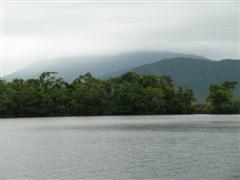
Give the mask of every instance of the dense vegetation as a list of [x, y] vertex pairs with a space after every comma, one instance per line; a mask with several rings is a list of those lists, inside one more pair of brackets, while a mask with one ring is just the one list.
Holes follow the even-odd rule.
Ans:
[[50, 116], [69, 116], [92, 115], [129, 115], [162, 114], [174, 114], [203, 113], [209, 112], [214, 113], [239, 113], [239, 105], [233, 96], [232, 92], [236, 85], [236, 82], [226, 82], [221, 85], [213, 84], [210, 88], [210, 93], [207, 99], [207, 105], [194, 105], [195, 97], [192, 89], [185, 87], [175, 87], [170, 77], [166, 76], [140, 75], [134, 72], [128, 72], [118, 77], [105, 80], [100, 80], [94, 77], [89, 73], [80, 76], [71, 83], [67, 83], [61, 78], [56, 77], [54, 72], [46, 72], [41, 74], [39, 78], [26, 80], [20, 79], [16, 79], [10, 82], [0, 81], [0, 117], [27, 117]]
[[[240, 81], [240, 60], [232, 60], [212, 61], [204, 59], [182, 58], [178, 57], [180, 58], [175, 58], [164, 60], [159, 61], [141, 66], [134, 69], [132, 71], [142, 74], [165, 75], [167, 75], [171, 77], [173, 81], [176, 85], [187, 85], [191, 87], [194, 91], [199, 103], [200, 102], [203, 103], [205, 99], [209, 92], [209, 86], [213, 83], [221, 84], [225, 81]], [[240, 99], [240, 86], [237, 84], [234, 94]]]
[[235, 88], [237, 84], [237, 82], [231, 82], [227, 81], [220, 85], [214, 84], [213, 83], [210, 87], [210, 93], [208, 97], [207, 96], [207, 101], [209, 104], [209, 111], [213, 113], [231, 113], [240, 112], [240, 101], [238, 101], [234, 98], [233, 93], [232, 93]]
[[[124, 73], [131, 71], [143, 74], [151, 74], [159, 76], [166, 75], [171, 77], [174, 84], [178, 86], [182, 86], [187, 85], [193, 89], [198, 103], [204, 103], [209, 91], [209, 86], [213, 83], [221, 84], [225, 81], [240, 81], [240, 60], [231, 60], [231, 59], [215, 61], [207, 59], [203, 57], [176, 53], [160, 52], [145, 52], [125, 53], [116, 55], [100, 56], [87, 56], [65, 57], [58, 59], [50, 59], [32, 64], [32, 65], [13, 73], [3, 78], [9, 82], [16, 78], [21, 78], [25, 79], [36, 78], [43, 72], [50, 71], [59, 72], [59, 76], [63, 77], [68, 82], [72, 81], [80, 74], [84, 74], [87, 72], [91, 72], [96, 77], [102, 79], [106, 79], [119, 76]], [[238, 84], [234, 92], [237, 97], [240, 98], [240, 87]]]

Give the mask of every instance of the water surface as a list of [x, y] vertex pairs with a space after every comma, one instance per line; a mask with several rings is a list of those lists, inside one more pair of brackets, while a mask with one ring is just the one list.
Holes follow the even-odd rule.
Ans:
[[48, 179], [98, 179], [102, 180], [115, 179], [143, 179], [180, 180], [191, 180], [195, 179], [204, 180], [236, 180], [240, 179], [240, 141], [239, 137], [240, 123], [240, 115], [178, 115], [176, 116], [120, 116], [86, 117], [44, 118], [34, 118], [6, 119], [2, 120], [3, 138], [2, 137], [3, 153], [3, 171], [2, 176], [4, 180], [13, 179], [31, 179], [35, 180]]

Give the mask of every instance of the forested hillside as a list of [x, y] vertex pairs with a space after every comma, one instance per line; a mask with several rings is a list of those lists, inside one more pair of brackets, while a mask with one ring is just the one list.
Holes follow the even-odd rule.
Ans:
[[[61, 77], [68, 82], [72, 81], [80, 74], [84, 74], [88, 72], [92, 72], [92, 75], [100, 79], [106, 79], [118, 76], [126, 72], [131, 71], [142, 74], [165, 75], [170, 76], [175, 84], [179, 86], [188, 86], [192, 88], [198, 98], [198, 102], [204, 102], [208, 92], [208, 89], [211, 83], [222, 83], [225, 81], [240, 81], [240, 60], [230, 60], [232, 59], [217, 61], [209, 60], [201, 56], [188, 55], [184, 54], [163, 52], [138, 52], [134, 53], [130, 53], [108, 56], [97, 56], [73, 57], [44, 61], [31, 65], [31, 66], [16, 72], [8, 76], [4, 77], [4, 80], [10, 81], [16, 78], [28, 79], [32, 78], [36, 78], [43, 72], [58, 72], [58, 77]], [[234, 93], [240, 98], [240, 86], [238, 85]]]
[[4, 77], [5, 80], [10, 81], [16, 78], [24, 78], [22, 79], [36, 78], [43, 72], [58, 72], [60, 77], [64, 78], [67, 81], [71, 81], [75, 79], [79, 74], [84, 74], [90, 72], [95, 76], [103, 79], [108, 78], [113, 75], [119, 75], [132, 69], [139, 66], [157, 61], [168, 58], [181, 57], [189, 57], [198, 59], [202, 59], [204, 57], [185, 54], [178, 53], [164, 52], [145, 52], [143, 51], [141, 52], [124, 53], [115, 55], [100, 55], [96, 56], [92, 55], [85, 56], [81, 56], [65, 57], [53, 59], [43, 59], [25, 68]]
[[[210, 84], [215, 83], [222, 83], [225, 81], [240, 81], [240, 60], [232, 60], [212, 61], [204, 59], [198, 60], [191, 58], [174, 58], [172, 59], [168, 59], [145, 65], [133, 69], [132, 71], [137, 72], [142, 74], [165, 75], [170, 76], [176, 85], [185, 85], [191, 87], [202, 102], [207, 95]], [[235, 91], [235, 94], [240, 98], [239, 85]]]

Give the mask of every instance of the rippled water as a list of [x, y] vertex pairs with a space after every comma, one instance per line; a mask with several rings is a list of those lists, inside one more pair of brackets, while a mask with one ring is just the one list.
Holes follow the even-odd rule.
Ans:
[[120, 116], [96, 117], [41, 118], [6, 119], [2, 120], [3, 138], [2, 146], [3, 150], [2, 158], [2, 179], [64, 179], [68, 180], [73, 179], [99, 179], [103, 180], [114, 179], [143, 179], [180, 180], [236, 180], [240, 179], [240, 141], [239, 137], [240, 123], [240, 115], [194, 115], [180, 116]]

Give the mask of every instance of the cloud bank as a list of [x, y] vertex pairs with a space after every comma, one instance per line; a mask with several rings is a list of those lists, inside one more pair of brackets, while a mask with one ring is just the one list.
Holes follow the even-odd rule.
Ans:
[[65, 56], [111, 54], [135, 51], [168, 51], [194, 54], [203, 56], [214, 59], [233, 58], [239, 58], [239, 10], [237, 2], [221, 3], [217, 2], [187, 3], [169, 3], [164, 2], [160, 3], [54, 3], [5, 3], [3, 8], [4, 50], [3, 73], [6, 74], [13, 72], [36, 61], [56, 58]]

